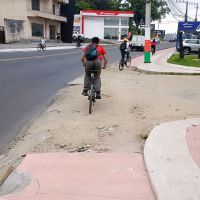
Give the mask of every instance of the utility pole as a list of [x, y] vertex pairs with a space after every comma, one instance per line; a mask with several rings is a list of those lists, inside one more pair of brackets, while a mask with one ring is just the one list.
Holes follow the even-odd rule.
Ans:
[[186, 9], [185, 18], [185, 22], [189, 21], [188, 20], [188, 0], [186, 3]]
[[196, 12], [195, 21], [197, 22], [198, 9], [198, 2], [196, 5]]
[[188, 6], [191, 5], [196, 5], [197, 7], [196, 8], [196, 12], [195, 21], [197, 21], [198, 9], [198, 3], [194, 2], [190, 2], [183, 0], [176, 0], [177, 3], [185, 3], [186, 5], [185, 20], [186, 23], [188, 20]]
[[150, 26], [151, 20], [151, 0], [146, 0], [146, 10], [145, 25], [145, 41], [144, 56], [144, 63], [151, 63], [151, 58], [150, 60], [151, 52], [151, 47], [150, 34], [151, 30]]

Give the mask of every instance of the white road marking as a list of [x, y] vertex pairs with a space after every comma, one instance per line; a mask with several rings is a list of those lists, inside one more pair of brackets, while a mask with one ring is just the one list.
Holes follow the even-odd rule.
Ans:
[[82, 52], [80, 51], [76, 51], [78, 52], [74, 52], [62, 53], [58, 54], [44, 55], [38, 56], [24, 57], [9, 58], [7, 59], [0, 59], [0, 62], [11, 61], [19, 60], [32, 59], [37, 58], [50, 57], [64, 55], [73, 54]]

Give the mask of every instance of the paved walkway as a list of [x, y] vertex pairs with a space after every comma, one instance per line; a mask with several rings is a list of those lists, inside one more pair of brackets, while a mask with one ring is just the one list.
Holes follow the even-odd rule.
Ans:
[[[127, 200], [131, 199], [142, 200], [154, 200], [155, 198], [151, 189], [142, 156], [137, 154], [113, 154], [105, 153], [101, 154], [85, 153], [78, 154], [58, 153], [49, 153], [45, 154], [29, 154], [6, 181], [0, 191], [2, 193], [14, 193], [0, 198], [0, 200], [52, 200], [83, 200], [95, 200], [112, 199]], [[147, 170], [153, 190], [158, 200], [200, 200], [200, 118], [196, 118], [160, 124], [152, 130], [144, 148], [144, 158]], [[143, 64], [143, 56], [133, 59], [134, 66], [139, 70], [149, 73], [196, 74], [200, 74], [199, 68], [183, 67], [166, 63], [167, 57], [175, 50], [173, 49], [158, 51], [152, 58], [152, 64]]]
[[[36, 51], [37, 49], [38, 42], [33, 42], [27, 43], [15, 42], [17, 43], [4, 44], [0, 44], [0, 52], [18, 52], [20, 51], [25, 52], [32, 51]], [[53, 42], [47, 42], [47, 46], [46, 49], [49, 50], [55, 50], [68, 49], [72, 49], [76, 48], [76, 44], [74, 43], [67, 43], [57, 42], [59, 43]], [[118, 43], [111, 41], [109, 42], [103, 43], [103, 45], [114, 45]], [[88, 44], [86, 43], [82, 43], [82, 47], [84, 47]]]
[[109, 199], [118, 200], [130, 200], [134, 199], [139, 200], [155, 200], [154, 196], [149, 183], [146, 173], [142, 155], [138, 154], [126, 154], [96, 153], [77, 153], [73, 154], [67, 153], [49, 153], [45, 154], [29, 154], [6, 181], [1, 190], [5, 193], [10, 193], [10, 195], [0, 198], [0, 200], [111, 200]]
[[144, 56], [141, 56], [134, 59], [132, 65], [136, 67], [137, 71], [141, 72], [150, 73], [157, 74], [155, 73], [162, 74], [169, 74], [180, 75], [178, 74], [186, 75], [190, 74], [191, 75], [193, 74], [198, 75], [196, 74], [200, 75], [200, 68], [194, 67], [189, 67], [178, 65], [173, 64], [169, 64], [166, 62], [169, 57], [175, 52], [175, 48], [169, 48], [171, 49], [166, 49], [155, 52], [157, 53], [153, 56], [151, 56], [151, 63], [144, 63]]
[[147, 141], [145, 146], [144, 153], [145, 161], [147, 168], [151, 181], [153, 187], [158, 200], [200, 200], [200, 168], [199, 164], [200, 158], [200, 118], [196, 119], [191, 119], [179, 121], [165, 123], [160, 125], [153, 129]]

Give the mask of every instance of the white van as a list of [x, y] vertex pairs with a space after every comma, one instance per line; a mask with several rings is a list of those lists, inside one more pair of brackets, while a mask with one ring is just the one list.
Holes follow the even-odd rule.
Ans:
[[143, 51], [144, 50], [145, 42], [145, 36], [139, 35], [133, 35], [132, 37], [132, 41], [130, 43], [130, 49], [133, 50], [134, 50], [134, 49]]

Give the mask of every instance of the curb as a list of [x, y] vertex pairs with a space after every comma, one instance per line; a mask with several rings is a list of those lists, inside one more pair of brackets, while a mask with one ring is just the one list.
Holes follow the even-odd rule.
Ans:
[[2, 185], [7, 178], [11, 173], [13, 170], [14, 169], [12, 165], [11, 166], [10, 164], [5, 166], [1, 169], [0, 170], [0, 187]]
[[199, 76], [200, 74], [200, 73], [196, 73], [192, 72], [191, 73], [181, 72], [165, 72], [151, 71], [146, 70], [138, 68], [137, 66], [132, 66], [136, 69], [134, 70], [140, 73], [150, 74], [161, 75], [180, 75], [195, 76]]
[[196, 165], [188, 148], [186, 138], [186, 132], [187, 128], [200, 124], [200, 118], [195, 118], [191, 119], [168, 122], [163, 123], [153, 128], [145, 144], [144, 151], [144, 161], [147, 171], [147, 172], [152, 188], [157, 200], [186, 200], [190, 199], [197, 200], [199, 199], [200, 191], [200, 168]]

